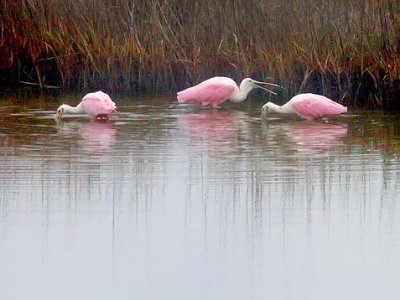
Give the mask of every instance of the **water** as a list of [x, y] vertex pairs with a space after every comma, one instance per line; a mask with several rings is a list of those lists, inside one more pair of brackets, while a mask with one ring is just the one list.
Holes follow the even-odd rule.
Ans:
[[139, 101], [119, 100], [119, 112], [108, 122], [92, 122], [84, 116], [67, 118], [58, 126], [52, 118], [58, 104], [55, 100], [18, 102], [14, 100], [0, 102], [0, 294], [2, 299], [398, 299], [400, 292], [400, 213], [399, 209], [400, 145], [398, 116], [381, 113], [353, 112], [351, 116], [314, 122], [271, 116], [264, 122], [260, 122], [259, 105], [252, 103], [215, 110], [207, 110], [187, 105], [177, 105], [167, 99]]

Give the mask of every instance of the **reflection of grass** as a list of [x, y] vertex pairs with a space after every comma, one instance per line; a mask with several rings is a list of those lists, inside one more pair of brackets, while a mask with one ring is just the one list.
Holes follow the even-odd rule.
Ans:
[[33, 97], [30, 95], [22, 94], [7, 95], [0, 98], [0, 133], [6, 134], [7, 138], [7, 145], [14, 148], [15, 150], [22, 145], [29, 144], [34, 144], [38, 136], [54, 133], [54, 121], [50, 119], [43, 120], [39, 120], [34, 117], [34, 110], [53, 110], [56, 102], [53, 98], [43, 95]]
[[41, 120], [41, 126], [35, 126], [38, 124], [38, 120], [36, 120], [31, 117], [24, 116], [18, 115], [17, 116], [11, 115], [5, 115], [0, 118], [0, 127], [3, 133], [7, 134], [8, 138], [8, 145], [16, 148], [22, 145], [27, 144], [34, 144], [37, 137], [43, 135], [47, 135], [55, 132], [54, 124], [54, 120]]
[[364, 149], [371, 150], [381, 149], [385, 155], [399, 157], [400, 153], [400, 125], [398, 117], [395, 115], [391, 115], [377, 112], [372, 115], [365, 114], [358, 120], [353, 123], [350, 127], [352, 129], [346, 139], [348, 143], [356, 143], [361, 145]]
[[[18, 113], [27, 109], [53, 109], [54, 103], [56, 103], [55, 98], [49, 95], [42, 94], [38, 95], [27, 94], [15, 93], [20, 90], [19, 88], [12, 93], [4, 95], [0, 93], [0, 97], [1, 105], [0, 110], [6, 110], [10, 113]], [[79, 96], [75, 99], [79, 100]]]
[[19, 1], [3, 0], [1, 5], [0, 22], [3, 30], [1, 44], [8, 46], [0, 48], [0, 68], [10, 71], [10, 75], [21, 80], [34, 82], [40, 85], [55, 84], [65, 87], [82, 88], [106, 88], [110, 90], [143, 93], [153, 91], [172, 91], [215, 74], [229, 74], [237, 79], [249, 75], [261, 78], [269, 76], [285, 88], [284, 98], [300, 91], [315, 90], [345, 102], [355, 99], [367, 99], [369, 104], [383, 105], [382, 98], [387, 97], [393, 102], [398, 102], [397, 98], [390, 98], [399, 87], [399, 64], [400, 4], [397, 0], [377, 1], [353, 0], [345, 1], [277, 0], [267, 1], [255, 0], [249, 1], [234, 0], [226, 2], [179, 0], [109, 1], [103, 0], [77, 1], [57, 0]]

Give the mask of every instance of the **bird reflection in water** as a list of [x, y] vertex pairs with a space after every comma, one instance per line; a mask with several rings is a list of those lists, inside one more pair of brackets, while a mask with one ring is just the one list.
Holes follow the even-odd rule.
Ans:
[[178, 124], [180, 128], [187, 132], [200, 137], [225, 138], [234, 136], [236, 133], [239, 120], [241, 116], [239, 111], [223, 111], [207, 110], [203, 110], [198, 113], [183, 113], [178, 116]]
[[284, 123], [280, 122], [267, 125], [264, 130], [264, 134], [269, 136], [269, 140], [274, 140], [281, 145], [285, 145], [286, 150], [307, 154], [321, 154], [334, 147], [340, 145], [340, 141], [347, 136], [348, 131], [347, 124], [339, 124], [318, 122], [306, 121], [296, 121], [292, 122], [286, 122]]
[[63, 121], [62, 123], [57, 122], [58, 126], [58, 133], [69, 140], [76, 140], [76, 142], [81, 148], [90, 152], [100, 152], [113, 149], [112, 148], [116, 143], [116, 135], [117, 131], [115, 127], [114, 123], [107, 120], [92, 120], [88, 122], [81, 122], [75, 121], [67, 122]]
[[91, 122], [85, 123], [80, 127], [79, 132], [82, 138], [78, 143], [81, 147], [89, 151], [98, 151], [111, 150], [116, 143], [116, 134], [117, 130], [114, 126], [114, 124], [106, 120], [92, 120]]
[[314, 122], [304, 121], [293, 126], [292, 131], [292, 137], [293, 141], [299, 145], [303, 146], [312, 147], [317, 147], [328, 148], [336, 144], [338, 140], [347, 135], [347, 124], [335, 124]]
[[0, 133], [0, 148], [6, 148], [6, 147], [8, 144], [8, 136], [6, 134]]

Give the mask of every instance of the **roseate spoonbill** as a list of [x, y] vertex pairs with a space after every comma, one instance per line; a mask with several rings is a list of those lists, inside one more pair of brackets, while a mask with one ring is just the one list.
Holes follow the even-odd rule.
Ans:
[[293, 97], [292, 99], [282, 106], [277, 105], [271, 102], [266, 103], [262, 108], [262, 116], [265, 116], [267, 113], [272, 112], [284, 114], [296, 114], [308, 120], [319, 118], [329, 115], [336, 115], [348, 112], [347, 111], [347, 108], [340, 104], [324, 96], [310, 93], [300, 94]]
[[84, 96], [81, 101], [77, 106], [73, 107], [67, 104], [63, 104], [57, 109], [56, 116], [57, 119], [61, 119], [62, 115], [66, 113], [72, 113], [74, 114], [85, 113], [89, 115], [93, 118], [108, 118], [108, 115], [116, 111], [116, 105], [107, 94], [101, 91], [96, 91], [98, 92], [89, 93]]
[[213, 77], [198, 84], [177, 93], [177, 98], [180, 103], [188, 101], [202, 104], [204, 106], [208, 105], [216, 109], [221, 104], [229, 99], [230, 102], [237, 103], [244, 101], [251, 90], [255, 88], [260, 88], [276, 95], [274, 92], [260, 85], [279, 86], [275, 84], [262, 82], [249, 78], [243, 79], [239, 88], [235, 81], [227, 77]]

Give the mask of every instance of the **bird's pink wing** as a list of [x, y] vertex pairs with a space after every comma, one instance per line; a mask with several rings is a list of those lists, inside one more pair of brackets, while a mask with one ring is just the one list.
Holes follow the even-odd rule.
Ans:
[[308, 120], [323, 117], [327, 115], [335, 115], [345, 113], [347, 112], [347, 108], [340, 104], [335, 102], [328, 98], [321, 95], [309, 94], [301, 94], [292, 98], [292, 106], [296, 113]]
[[203, 105], [218, 105], [229, 99], [234, 90], [233, 86], [227, 83], [220, 82], [213, 80], [207, 80], [197, 85], [181, 91], [177, 93], [177, 98], [180, 103], [188, 101], [195, 102], [199, 103]]
[[92, 116], [103, 115], [107, 115], [112, 113], [116, 111], [116, 105], [107, 94], [101, 91], [97, 91], [99, 92], [90, 93], [84, 96], [81, 102], [81, 108], [88, 114]]

